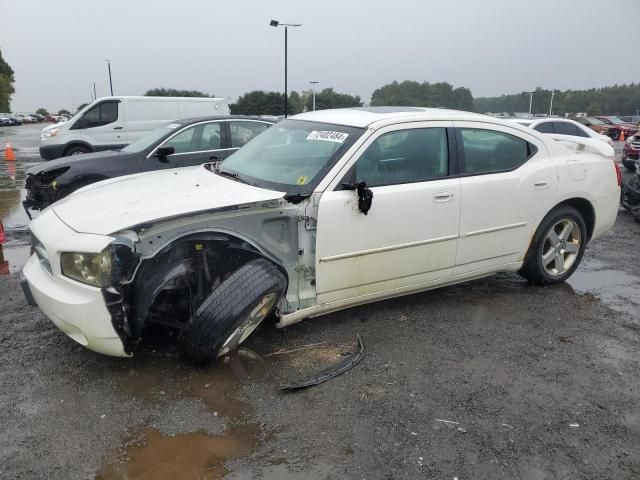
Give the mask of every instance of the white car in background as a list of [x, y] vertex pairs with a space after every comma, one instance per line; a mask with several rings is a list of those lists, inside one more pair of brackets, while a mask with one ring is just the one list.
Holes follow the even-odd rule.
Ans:
[[[533, 284], [553, 284], [566, 280], [578, 267], [588, 242], [609, 231], [617, 217], [621, 178], [618, 166], [608, 157], [614, 149], [598, 140], [566, 135], [544, 135], [515, 123], [468, 112], [407, 107], [375, 107], [317, 111], [300, 114], [272, 126], [222, 162], [127, 176], [92, 184], [55, 203], [30, 223], [34, 252], [23, 269], [22, 285], [28, 302], [37, 305], [66, 334], [89, 349], [115, 356], [131, 356], [147, 324], [156, 322], [174, 327], [186, 355], [202, 363], [224, 355], [242, 343], [266, 317], [275, 311], [280, 327], [349, 307], [484, 277], [499, 272], [518, 272]], [[568, 148], [564, 145], [589, 146], [592, 150]]]
[[580, 123], [569, 119], [555, 118], [510, 118], [510, 120], [522, 125], [533, 129], [541, 133], [568, 135], [596, 139], [606, 143], [613, 147], [613, 141], [609, 136], [600, 134]]

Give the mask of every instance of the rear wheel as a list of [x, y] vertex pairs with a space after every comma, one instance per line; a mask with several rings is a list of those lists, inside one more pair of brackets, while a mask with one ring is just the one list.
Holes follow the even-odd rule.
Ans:
[[550, 212], [543, 220], [537, 230], [522, 268], [519, 273], [531, 283], [536, 284], [554, 284], [566, 280], [577, 268], [584, 253], [587, 239], [587, 231], [585, 222], [579, 211], [569, 206], [561, 206]]
[[188, 358], [197, 363], [205, 363], [227, 354], [235, 349], [250, 336], [260, 323], [272, 313], [286, 289], [286, 278], [273, 263], [261, 258], [253, 260], [242, 266], [221, 283], [217, 289], [203, 302], [184, 327], [180, 337], [182, 349]]

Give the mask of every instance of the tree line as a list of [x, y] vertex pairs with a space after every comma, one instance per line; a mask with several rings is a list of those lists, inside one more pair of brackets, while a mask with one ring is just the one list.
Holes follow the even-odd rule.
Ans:
[[[485, 113], [490, 112], [516, 113], [529, 111], [530, 92], [523, 92], [495, 97], [474, 98], [470, 90], [464, 87], [456, 87], [446, 82], [435, 83], [406, 80], [401, 82], [394, 81], [375, 90], [372, 95], [370, 106], [414, 106], [447, 108]], [[553, 91], [553, 113], [558, 114], [585, 112], [591, 115], [605, 114], [618, 115], [633, 115], [640, 109], [640, 84], [631, 84], [581, 90]], [[231, 113], [247, 115], [271, 115], [278, 116], [284, 114], [284, 96], [282, 92], [255, 90], [244, 94], [234, 103], [230, 104]], [[359, 107], [364, 104], [360, 96], [337, 92], [332, 87], [316, 92], [316, 109]], [[13, 71], [0, 55], [0, 111], [10, 111], [9, 104], [10, 96], [13, 92]], [[313, 90], [305, 90], [301, 92], [293, 91], [288, 95], [288, 113], [292, 115], [313, 109]], [[552, 91], [538, 87], [532, 94], [532, 114], [545, 114], [550, 112]], [[145, 96], [213, 97], [215, 95], [196, 90], [185, 90], [170, 88], [155, 88], [145, 92]]]
[[[579, 90], [554, 91], [553, 98], [553, 114], [559, 114], [584, 112], [590, 115], [606, 114], [611, 115], [635, 115], [640, 108], [640, 84], [632, 83], [628, 85], [616, 85], [608, 87]], [[482, 113], [489, 112], [504, 112], [508, 113], [523, 112], [528, 112], [531, 97], [528, 91], [515, 94], [480, 98], [475, 98], [475, 111]], [[532, 109], [532, 114], [548, 114], [550, 111], [552, 91], [539, 87], [533, 92]]]
[[0, 51], [0, 112], [10, 112], [10, 101], [11, 95], [15, 92], [14, 83], [14, 72], [8, 63], [3, 58]]

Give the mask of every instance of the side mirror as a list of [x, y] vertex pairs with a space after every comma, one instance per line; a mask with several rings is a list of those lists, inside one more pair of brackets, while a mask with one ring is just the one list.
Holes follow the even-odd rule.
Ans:
[[175, 147], [173, 146], [161, 146], [156, 149], [155, 155], [161, 158], [171, 155], [175, 153]]
[[363, 214], [367, 215], [372, 205], [373, 193], [369, 188], [368, 189], [365, 181], [357, 183], [343, 183], [342, 185], [344, 189], [351, 190], [355, 190], [357, 194], [358, 200], [358, 208]]

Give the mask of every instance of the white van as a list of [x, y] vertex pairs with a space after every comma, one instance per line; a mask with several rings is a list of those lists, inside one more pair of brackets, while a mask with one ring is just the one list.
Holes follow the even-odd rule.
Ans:
[[146, 133], [172, 120], [203, 116], [230, 115], [227, 101], [221, 98], [125, 96], [99, 98], [79, 111], [68, 121], [45, 127], [41, 134], [40, 156], [46, 161], [61, 157], [97, 151], [119, 149], [139, 139]]

